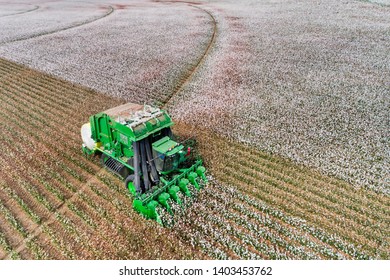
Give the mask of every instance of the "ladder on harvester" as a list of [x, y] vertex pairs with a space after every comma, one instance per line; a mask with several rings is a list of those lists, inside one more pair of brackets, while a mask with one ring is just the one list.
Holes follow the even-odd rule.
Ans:
[[104, 161], [104, 166], [111, 171], [121, 176], [121, 169], [122, 171], [124, 167], [125, 166], [113, 158], [108, 156]]

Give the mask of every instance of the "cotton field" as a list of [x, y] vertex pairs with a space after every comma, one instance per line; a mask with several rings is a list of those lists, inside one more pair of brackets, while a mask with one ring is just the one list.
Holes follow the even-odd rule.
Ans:
[[[50, 1], [38, 0], [16, 3], [0, 0], [0, 138], [2, 157], [0, 164], [0, 259], [389, 259], [390, 131], [390, 37], [390, 12], [388, 0], [358, 1], [319, 0], [315, 1], [250, 0], [194, 1]], [[159, 208], [165, 227], [136, 213], [132, 207], [133, 197], [124, 186], [121, 179], [102, 168], [98, 158], [86, 158], [81, 151], [80, 128], [91, 115], [127, 102], [156, 105], [168, 110], [175, 123], [174, 132], [181, 139], [194, 139], [194, 150], [205, 162], [209, 183], [198, 193], [190, 186], [195, 198], [180, 197], [186, 202], [186, 209], [170, 201], [175, 217]]]

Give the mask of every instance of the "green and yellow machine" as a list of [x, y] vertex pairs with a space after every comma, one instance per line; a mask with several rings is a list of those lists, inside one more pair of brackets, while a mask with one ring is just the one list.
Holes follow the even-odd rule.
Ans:
[[81, 129], [81, 134], [83, 142], [82, 149], [86, 155], [101, 155], [102, 164], [108, 169], [123, 178], [126, 187], [134, 196], [133, 205], [134, 209], [146, 217], [162, 223], [158, 209], [163, 208], [173, 215], [172, 206], [172, 201], [182, 206], [183, 197], [192, 197], [194, 190], [198, 190], [207, 183], [206, 170], [201, 160], [192, 157], [191, 148], [175, 141], [170, 127], [174, 124], [166, 111], [151, 106], [128, 103], [91, 116], [89, 123], [84, 124]]

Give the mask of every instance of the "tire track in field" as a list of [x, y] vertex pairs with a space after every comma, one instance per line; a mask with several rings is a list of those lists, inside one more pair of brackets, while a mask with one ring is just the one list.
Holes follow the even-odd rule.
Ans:
[[217, 23], [215, 18], [211, 12], [201, 7], [194, 5], [199, 3], [181, 1], [177, 2], [169, 1], [165, 2], [165, 1], [159, 2], [161, 1], [154, 1], [161, 3], [169, 3], [173, 4], [180, 3], [188, 4], [189, 6], [197, 9], [208, 15], [212, 23], [213, 29], [212, 35], [208, 44], [205, 50], [195, 65], [191, 67], [185, 75], [181, 78], [179, 82], [176, 86], [174, 91], [167, 96], [163, 102], [162, 108], [166, 108], [166, 107], [170, 100], [182, 90], [185, 85], [189, 83], [192, 78], [199, 68], [203, 63], [210, 52], [211, 49], [215, 42], [217, 33]]
[[372, 4], [373, 5], [377, 5], [383, 7], [390, 7], [390, 1], [389, 3], [385, 3], [375, 0], [357, 0], [364, 3]]
[[34, 6], [34, 8], [27, 10], [15, 13], [5, 15], [1, 16], [0, 17], [1, 18], [5, 17], [18, 15], [23, 14], [24, 14], [38, 10], [41, 7], [39, 6]]
[[18, 42], [27, 40], [40, 37], [57, 33], [75, 28], [89, 24], [109, 16], [115, 11], [114, 7], [110, 6], [107, 6], [108, 11], [106, 13], [101, 16], [92, 18], [92, 19], [77, 23], [76, 24], [57, 29], [56, 30], [46, 31], [36, 34], [34, 34], [30, 36], [19, 38], [14, 39], [0, 43], [0, 46], [6, 45], [6, 44]]

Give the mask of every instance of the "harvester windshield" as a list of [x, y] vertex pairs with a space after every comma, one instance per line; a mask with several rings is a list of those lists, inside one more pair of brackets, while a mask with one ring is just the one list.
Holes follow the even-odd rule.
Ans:
[[180, 162], [180, 153], [183, 153], [184, 146], [172, 140], [167, 136], [157, 141], [152, 144], [153, 150], [153, 155], [156, 167], [159, 172], [169, 172], [173, 170], [177, 169]]

